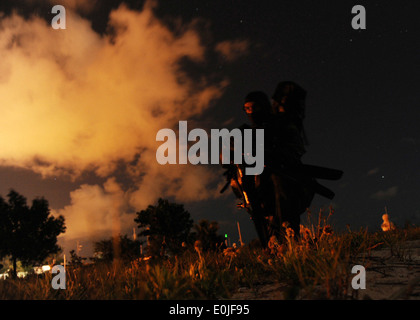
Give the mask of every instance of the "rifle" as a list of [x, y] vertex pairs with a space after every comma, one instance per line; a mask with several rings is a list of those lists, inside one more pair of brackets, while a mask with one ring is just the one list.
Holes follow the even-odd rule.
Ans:
[[[308, 183], [313, 188], [314, 192], [331, 200], [334, 198], [335, 194], [333, 191], [317, 182], [315, 179], [335, 180], [339, 180], [343, 175], [343, 171], [329, 168], [312, 165], [303, 164], [301, 168], [302, 169], [301, 173], [294, 172], [291, 174], [282, 169], [277, 168], [273, 170], [273, 171], [286, 176], [296, 181], [303, 182], [307, 178], [312, 178], [314, 179]], [[237, 172], [234, 165], [228, 165], [227, 170], [223, 174], [226, 178], [227, 182], [221, 190], [220, 193], [224, 193], [230, 184], [232, 179], [236, 179]]]

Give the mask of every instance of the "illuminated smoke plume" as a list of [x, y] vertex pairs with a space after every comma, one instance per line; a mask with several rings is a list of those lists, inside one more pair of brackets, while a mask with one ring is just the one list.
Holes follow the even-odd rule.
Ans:
[[[80, 17], [74, 10], [67, 10], [67, 30], [53, 30], [48, 21], [33, 17], [27, 20], [16, 14], [0, 19], [0, 165], [26, 168], [45, 176], [69, 175], [75, 180], [84, 172], [90, 171], [107, 181], [102, 185], [83, 185], [71, 193], [71, 205], [56, 211], [67, 218], [67, 237], [90, 235], [110, 230], [113, 223], [113, 211], [118, 210], [122, 227], [132, 222], [133, 216], [127, 217], [128, 208], [142, 209], [159, 197], [172, 196], [180, 202], [204, 199], [218, 193], [214, 187], [209, 191], [209, 186], [215, 178], [206, 167], [186, 165], [162, 166], [156, 162], [155, 153], [159, 143], [155, 139], [157, 131], [163, 128], [174, 128], [178, 122], [199, 115], [208, 108], [211, 101], [220, 97], [227, 82], [209, 84], [204, 77], [199, 83], [181, 69], [179, 61], [186, 58], [198, 63], [204, 63], [206, 49], [194, 27], [182, 25], [175, 34], [153, 14], [154, 2], [147, 1], [142, 11], [133, 11], [122, 5], [110, 14], [108, 28], [113, 31], [101, 36], [92, 29], [90, 21]], [[131, 188], [123, 190], [114, 177], [115, 171], [122, 164], [132, 181]], [[80, 6], [81, 1], [66, 1], [75, 10], [91, 10]], [[222, 46], [226, 55], [229, 45], [225, 42]]]

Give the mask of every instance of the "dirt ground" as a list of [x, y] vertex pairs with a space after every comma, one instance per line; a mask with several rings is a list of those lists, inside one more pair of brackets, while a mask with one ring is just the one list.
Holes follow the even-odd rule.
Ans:
[[388, 299], [390, 300], [401, 299], [408, 300], [406, 299], [420, 300], [420, 240], [408, 241], [405, 246], [393, 252], [389, 249], [373, 250], [366, 262], [366, 290], [360, 290], [359, 298], [364, 299], [368, 298], [376, 300]]
[[[360, 299], [385, 300], [420, 300], [420, 239], [413, 241], [408, 241], [404, 246], [392, 250], [388, 248], [371, 251], [369, 256], [363, 261], [360, 264], [366, 268], [366, 289], [358, 289], [357, 292], [353, 292], [353, 298]], [[273, 282], [257, 285], [253, 289], [242, 287], [232, 296], [232, 299], [245, 300], [283, 300], [290, 292], [290, 287], [284, 283]], [[297, 299], [305, 298], [297, 295]]]

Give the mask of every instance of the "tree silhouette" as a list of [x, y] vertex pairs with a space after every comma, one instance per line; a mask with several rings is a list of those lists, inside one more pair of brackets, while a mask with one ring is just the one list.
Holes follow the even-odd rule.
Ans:
[[210, 222], [205, 219], [203, 219], [198, 222], [199, 223], [194, 225], [194, 229], [196, 232], [195, 236], [197, 240], [201, 241], [201, 244], [204, 251], [210, 250], [214, 250], [223, 243], [224, 238], [217, 234], [219, 227], [217, 221]]
[[[114, 259], [114, 251], [115, 245], [119, 245], [119, 250], [120, 258], [124, 261], [130, 261], [140, 257], [140, 246], [141, 242], [137, 240], [132, 240], [126, 235], [123, 236], [119, 235], [120, 236], [116, 239], [112, 237], [108, 239], [102, 240], [94, 243], [94, 247], [95, 255], [101, 257], [96, 260], [111, 261]], [[114, 242], [117, 241], [117, 243]]]
[[72, 250], [68, 253], [70, 253], [70, 264], [75, 267], [79, 267], [83, 265], [83, 263], [87, 258], [79, 256], [75, 251], [76, 250]]
[[185, 210], [183, 205], [174, 203], [170, 203], [166, 200], [160, 198], [156, 206], [149, 205], [147, 209], [136, 213], [137, 217], [134, 221], [139, 224], [138, 226], [141, 230], [138, 236], [144, 236], [148, 237], [148, 245], [147, 249], [149, 254], [156, 256], [163, 255], [165, 251], [172, 254], [176, 254], [180, 252], [182, 247], [182, 243], [190, 241], [190, 232], [193, 222], [188, 211]]
[[10, 256], [13, 264], [13, 272], [12, 276], [16, 278], [16, 265], [18, 259], [25, 266], [35, 263], [41, 263], [49, 254], [58, 252], [60, 248], [57, 244], [57, 236], [65, 231], [64, 217], [60, 215], [57, 219], [50, 215], [50, 211], [48, 201], [43, 198], [37, 198], [33, 200], [31, 208], [27, 205], [26, 198], [19, 194], [12, 189], [7, 196], [9, 200], [6, 202], [0, 195], [0, 258], [6, 256]]

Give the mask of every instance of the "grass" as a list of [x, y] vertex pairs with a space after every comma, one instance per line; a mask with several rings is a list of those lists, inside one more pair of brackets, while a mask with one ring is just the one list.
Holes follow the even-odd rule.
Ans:
[[241, 287], [248, 288], [256, 293], [259, 286], [265, 283], [287, 283], [287, 288], [282, 295], [287, 299], [354, 299], [354, 293], [350, 286], [352, 277], [351, 269], [354, 264], [363, 264], [372, 250], [387, 247], [391, 249], [391, 254], [404, 261], [411, 259], [405, 245], [407, 240], [420, 239], [420, 227], [412, 227], [385, 232], [368, 233], [365, 229], [335, 233], [328, 223], [328, 217], [324, 218], [320, 213], [317, 222], [301, 227], [300, 236], [296, 238], [290, 229], [286, 229], [287, 233], [283, 241], [272, 238], [266, 250], [251, 244], [237, 249], [231, 248], [216, 252], [204, 252], [198, 247], [192, 248], [178, 256], [154, 261], [140, 259], [125, 263], [106, 264], [101, 262], [76, 268], [68, 268], [66, 275], [66, 290], [56, 290], [51, 287], [52, 274], [45, 274], [43, 278], [32, 276], [22, 279], [9, 279], [0, 281], [0, 299], [135, 299], [229, 299]]

